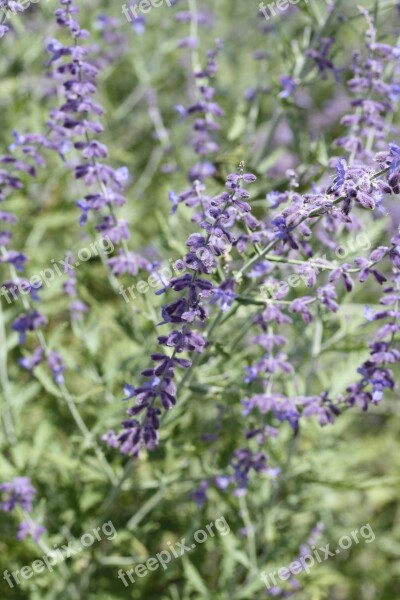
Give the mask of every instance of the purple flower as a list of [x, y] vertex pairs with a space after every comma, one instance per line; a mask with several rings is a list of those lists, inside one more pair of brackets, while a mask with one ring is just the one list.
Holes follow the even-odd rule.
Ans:
[[31, 356], [19, 359], [19, 361], [18, 361], [21, 366], [29, 371], [31, 371], [38, 365], [43, 361], [43, 351], [41, 347], [40, 346], [35, 349]]
[[16, 477], [11, 482], [0, 484], [0, 490], [3, 494], [3, 500], [0, 504], [0, 509], [8, 513], [18, 506], [30, 513], [32, 509], [32, 501], [37, 491], [32, 487], [30, 478], [26, 477]]
[[395, 143], [391, 143], [389, 144], [390, 154], [390, 173], [397, 172], [400, 168], [400, 146]]
[[17, 534], [17, 539], [21, 541], [21, 540], [25, 539], [29, 534], [35, 542], [38, 542], [40, 538], [47, 530], [42, 526], [33, 522], [23, 521], [19, 526]]
[[275, 233], [275, 237], [280, 240], [284, 242], [289, 244], [291, 248], [295, 249], [299, 248], [297, 243], [291, 232], [293, 231], [294, 227], [289, 227], [286, 222], [285, 218], [281, 216], [275, 218], [272, 222], [276, 229]]
[[135, 389], [132, 385], [128, 384], [125, 384], [123, 391], [124, 391], [125, 397], [124, 396], [123, 400], [128, 400], [134, 397], [135, 395]]
[[[171, 290], [178, 294], [176, 298], [162, 307], [162, 324], [174, 323], [174, 329], [170, 334], [159, 336], [158, 340], [161, 346], [172, 348], [172, 354], [169, 356], [163, 352], [154, 353], [151, 357], [155, 365], [145, 369], [142, 375], [150, 380], [139, 388], [129, 388], [127, 398], [136, 397], [136, 405], [127, 411], [129, 416], [136, 417], [141, 414], [141, 422], [137, 418], [124, 420], [123, 429], [118, 438], [122, 452], [134, 456], [138, 455], [142, 446], [150, 450], [154, 449], [158, 443], [161, 409], [156, 408], [156, 401], [166, 411], [171, 409], [176, 403], [175, 373], [177, 368], [189, 369], [192, 361], [178, 356], [182, 352], [202, 352], [206, 345], [206, 339], [193, 329], [208, 317], [203, 302], [212, 294], [213, 284], [205, 277], [211, 274], [216, 263], [215, 256], [219, 256], [235, 240], [230, 231], [236, 220], [243, 218], [242, 213], [245, 209], [242, 198], [249, 196], [242, 187], [242, 183], [251, 183], [257, 178], [249, 173], [244, 174], [242, 164], [238, 174], [229, 174], [225, 186], [231, 191], [219, 195], [210, 200], [210, 216], [199, 223], [205, 234], [192, 233], [187, 240], [188, 251], [182, 262], [192, 272], [171, 279], [161, 293]], [[234, 280], [230, 279], [223, 283], [218, 290], [218, 298], [225, 309], [234, 299]], [[194, 183], [193, 193], [197, 199], [202, 190]], [[191, 192], [184, 194], [185, 201], [191, 200]]]
[[125, 253], [123, 250], [120, 250], [118, 255], [110, 259], [109, 259], [108, 263], [114, 275], [119, 276], [123, 274], [129, 274], [133, 276], [137, 275], [140, 269], [151, 271], [151, 266], [148, 260], [132, 252]]
[[235, 280], [227, 280], [221, 284], [218, 288], [214, 288], [210, 301], [211, 305], [212, 304], [220, 303], [221, 311], [226, 312], [232, 305], [234, 301], [237, 296], [234, 292], [235, 286]]
[[70, 308], [71, 318], [73, 320], [77, 320], [87, 313], [89, 309], [87, 305], [85, 303], [78, 299], [71, 301], [69, 308]]
[[[119, 276], [126, 273], [136, 274], [139, 263], [146, 263], [143, 259], [129, 252], [126, 242], [130, 237], [128, 222], [115, 216], [116, 209], [125, 204], [124, 189], [129, 183], [129, 172], [126, 166], [114, 168], [100, 161], [108, 157], [108, 148], [97, 137], [104, 129], [98, 118], [104, 114], [104, 108], [94, 100], [97, 89], [96, 80], [99, 70], [98, 66], [88, 60], [89, 48], [81, 42], [88, 37], [88, 32], [82, 29], [76, 19], [79, 9], [70, 1], [61, 3], [62, 7], [55, 11], [57, 24], [68, 31], [70, 35], [70, 43], [63, 44], [56, 39], [50, 41], [46, 47], [51, 55], [50, 62], [52, 66], [51, 76], [55, 81], [60, 96], [64, 95], [64, 102], [51, 112], [48, 124], [49, 132], [45, 141], [48, 147], [57, 152], [74, 173], [76, 179], [81, 180], [88, 189], [86, 194], [76, 202], [81, 211], [80, 224], [85, 225], [93, 214], [96, 222], [95, 228], [105, 237], [109, 238], [113, 244], [121, 246], [118, 256], [110, 259], [109, 265], [114, 275]], [[115, 19], [102, 15], [96, 24], [102, 31], [106, 45], [123, 42], [121, 36], [115, 29], [120, 23], [119, 19]], [[87, 310], [86, 305], [77, 301], [71, 305], [72, 318], [76, 318]], [[78, 160], [65, 161], [65, 150], [72, 145], [78, 152]], [[67, 294], [75, 298], [77, 294], [71, 293], [77, 281], [72, 280], [68, 288], [64, 288]], [[100, 60], [99, 66], [105, 61]]]
[[188, 178], [190, 182], [199, 181], [203, 182], [205, 179], [213, 177], [217, 172], [216, 167], [209, 161], [197, 162], [190, 170]]
[[261, 452], [254, 453], [249, 448], [243, 448], [235, 451], [231, 463], [234, 470], [234, 482], [239, 491], [247, 488], [249, 480], [249, 474], [253, 471], [257, 473], [265, 473], [267, 469], [267, 458], [265, 454]]
[[13, 330], [19, 333], [19, 342], [22, 346], [25, 342], [26, 338], [26, 333], [29, 331], [34, 331], [47, 324], [47, 319], [36, 310], [24, 314], [19, 317], [13, 322], [12, 327]]
[[297, 84], [294, 80], [294, 79], [289, 76], [282, 76], [280, 79], [281, 84], [283, 88], [283, 90], [279, 93], [279, 97], [283, 98], [287, 98], [291, 96], [296, 89], [297, 88]]
[[22, 272], [24, 268], [24, 265], [28, 260], [26, 256], [22, 253], [10, 250], [4, 255], [0, 257], [0, 263], [8, 263], [14, 265], [17, 271]]
[[104, 434], [101, 438], [101, 440], [107, 444], [110, 448], [119, 448], [120, 444], [117, 434], [112, 430], [111, 430]]
[[193, 492], [192, 492], [191, 496], [192, 498], [196, 503], [199, 508], [203, 507], [207, 499], [207, 491], [209, 486], [207, 481], [205, 480], [206, 481], [202, 481], [198, 489]]
[[344, 184], [346, 179], [347, 171], [347, 163], [345, 159], [339, 159], [337, 164], [336, 169], [337, 174], [333, 181], [332, 185], [330, 187], [327, 191], [329, 193], [340, 191]]
[[327, 75], [327, 72], [332, 71], [332, 72], [337, 82], [339, 70], [334, 65], [332, 61], [328, 56], [330, 50], [335, 40], [332, 38], [324, 38], [319, 41], [318, 49], [313, 48], [307, 51], [307, 55], [311, 57], [315, 62], [317, 66], [322, 79], [326, 79]]
[[9, 31], [9, 27], [6, 26], [2, 24], [0, 24], [0, 39]]
[[50, 351], [47, 357], [47, 361], [50, 368], [52, 372], [54, 380], [57, 385], [62, 385], [64, 382], [64, 378], [63, 374], [65, 370], [64, 362], [60, 355], [54, 351]]
[[[201, 156], [202, 160], [194, 165], [189, 171], [188, 177], [191, 182], [202, 181], [215, 175], [217, 170], [212, 161], [211, 156], [217, 153], [220, 147], [215, 134], [219, 129], [219, 125], [216, 121], [216, 117], [224, 117], [224, 112], [218, 103], [214, 101], [215, 90], [212, 86], [211, 82], [217, 71], [216, 58], [222, 47], [221, 40], [216, 40], [216, 47], [207, 53], [207, 66], [202, 70], [194, 73], [194, 77], [202, 81], [197, 90], [197, 101], [187, 107], [180, 104], [175, 105], [175, 109], [179, 116], [179, 122], [183, 122], [189, 116], [196, 115], [193, 127], [193, 134], [191, 143], [196, 153]], [[173, 196], [174, 212], [179, 201]], [[197, 43], [197, 39], [191, 39], [190, 47]], [[187, 44], [183, 43], [179, 45], [186, 48]]]

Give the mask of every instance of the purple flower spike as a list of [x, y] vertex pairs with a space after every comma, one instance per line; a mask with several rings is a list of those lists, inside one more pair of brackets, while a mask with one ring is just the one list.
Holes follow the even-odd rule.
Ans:
[[52, 372], [54, 380], [57, 385], [62, 385], [64, 382], [64, 378], [63, 374], [65, 370], [64, 362], [60, 355], [54, 351], [50, 351], [48, 355], [47, 360], [49, 366]]
[[8, 513], [18, 506], [29, 512], [32, 510], [32, 501], [37, 491], [31, 486], [31, 480], [27, 477], [16, 477], [11, 482], [0, 484], [0, 492], [3, 492], [3, 500], [0, 504], [0, 509]]
[[33, 541], [38, 542], [40, 538], [47, 530], [42, 526], [33, 522], [23, 521], [19, 526], [16, 538], [21, 541], [25, 539], [29, 535], [32, 537]]

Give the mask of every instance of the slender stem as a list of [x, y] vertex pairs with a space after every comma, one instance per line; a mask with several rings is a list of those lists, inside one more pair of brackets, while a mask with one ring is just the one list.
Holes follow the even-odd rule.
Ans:
[[165, 489], [158, 489], [155, 494], [151, 496], [129, 520], [126, 525], [126, 529], [131, 530], [135, 529], [139, 524], [159, 503], [164, 497], [165, 493]]
[[248, 546], [249, 555], [251, 562], [251, 570], [253, 574], [258, 572], [257, 554], [255, 534], [255, 527], [252, 522], [246, 500], [244, 495], [239, 497], [239, 502], [241, 511], [241, 515], [245, 526]]
[[[46, 542], [43, 535], [36, 542], [42, 551], [46, 554], [50, 554], [55, 551], [52, 550]], [[25, 521], [33, 528], [37, 524], [33, 520], [31, 516], [26, 510], [22, 509], [22, 513]], [[68, 574], [68, 570], [64, 562], [60, 562], [60, 567], [64, 575]]]
[[6, 330], [4, 320], [4, 314], [0, 300], [0, 379], [1, 387], [3, 391], [6, 405], [3, 417], [5, 433], [10, 444], [14, 444], [17, 440], [15, 433], [15, 426], [12, 405], [12, 394], [8, 374], [8, 356]]

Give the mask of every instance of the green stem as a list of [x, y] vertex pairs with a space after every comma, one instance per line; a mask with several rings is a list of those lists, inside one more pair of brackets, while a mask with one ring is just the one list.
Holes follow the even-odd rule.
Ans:
[[6, 330], [4, 320], [4, 313], [2, 309], [2, 305], [0, 300], [0, 381], [2, 390], [3, 390], [5, 402], [5, 410], [3, 416], [4, 428], [7, 439], [10, 444], [14, 444], [17, 440], [15, 433], [15, 426], [12, 405], [12, 393], [8, 376], [8, 355]]
[[239, 502], [241, 511], [241, 515], [245, 526], [248, 546], [249, 555], [251, 563], [251, 573], [258, 573], [257, 552], [255, 534], [255, 528], [251, 520], [251, 519], [245, 496], [239, 496]]

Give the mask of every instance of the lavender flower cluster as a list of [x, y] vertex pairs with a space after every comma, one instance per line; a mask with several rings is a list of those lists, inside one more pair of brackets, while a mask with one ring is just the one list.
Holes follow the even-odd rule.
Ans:
[[0, 505], [0, 510], [4, 512], [9, 512], [13, 511], [19, 507], [24, 511], [25, 519], [20, 523], [17, 534], [17, 540], [23, 540], [29, 534], [36, 543], [42, 534], [46, 531], [44, 527], [34, 522], [28, 515], [32, 510], [32, 503], [33, 499], [36, 494], [36, 490], [32, 487], [30, 479], [26, 477], [16, 477], [11, 481], [6, 483], [0, 484], [0, 489], [3, 499]]

